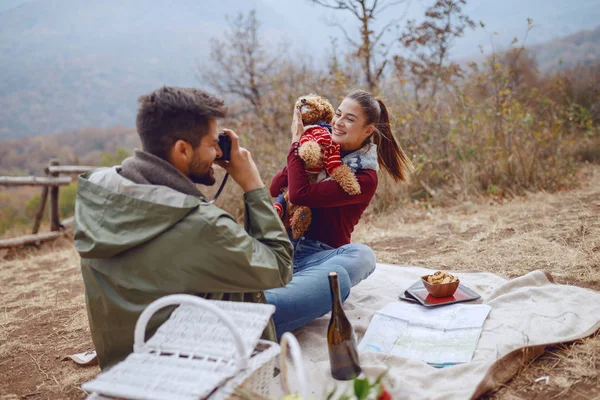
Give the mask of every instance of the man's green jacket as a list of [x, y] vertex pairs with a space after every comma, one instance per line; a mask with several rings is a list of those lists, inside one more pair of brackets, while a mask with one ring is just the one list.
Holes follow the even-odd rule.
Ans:
[[[86, 294], [86, 302], [92, 337], [102, 370], [120, 361], [133, 351], [133, 332], [138, 316], [150, 302], [166, 295], [178, 293], [194, 294], [209, 299], [254, 302], [265, 302], [262, 290], [285, 286], [292, 278], [292, 248], [285, 230], [264, 187], [244, 194], [245, 212], [245, 228], [238, 224], [230, 214], [198, 197], [187, 195], [164, 186], [136, 184], [118, 174], [118, 167], [99, 169], [79, 177], [76, 206], [75, 245], [81, 256], [81, 265]], [[151, 335], [169, 315], [173, 308], [158, 312], [148, 325], [147, 335]], [[274, 327], [272, 321], [262, 337], [276, 341]]]

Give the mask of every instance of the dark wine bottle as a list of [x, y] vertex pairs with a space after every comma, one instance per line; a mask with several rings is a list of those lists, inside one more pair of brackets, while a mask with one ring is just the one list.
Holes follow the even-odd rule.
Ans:
[[342, 305], [338, 276], [337, 272], [330, 272], [329, 279], [332, 301], [332, 312], [327, 334], [331, 371], [333, 378], [340, 380], [350, 380], [356, 378], [361, 372], [356, 342], [356, 337], [353, 328], [345, 314]]

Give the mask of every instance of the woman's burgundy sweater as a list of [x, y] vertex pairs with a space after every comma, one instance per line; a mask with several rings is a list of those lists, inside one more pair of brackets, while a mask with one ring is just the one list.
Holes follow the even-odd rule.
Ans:
[[277, 197], [283, 188], [288, 187], [290, 201], [296, 205], [309, 207], [312, 211], [312, 223], [304, 235], [306, 239], [317, 240], [336, 248], [349, 243], [355, 226], [374, 195], [378, 182], [377, 172], [373, 170], [360, 170], [355, 173], [361, 188], [361, 194], [351, 195], [345, 192], [335, 180], [322, 181], [311, 185], [302, 160], [297, 154], [297, 145], [292, 145], [287, 157], [287, 166], [273, 177], [270, 187], [270, 192], [273, 197]]

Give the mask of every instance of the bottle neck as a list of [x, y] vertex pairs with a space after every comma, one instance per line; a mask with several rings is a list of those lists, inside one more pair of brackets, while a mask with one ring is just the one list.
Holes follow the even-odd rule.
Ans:
[[333, 315], [338, 315], [343, 314], [342, 302], [340, 292], [339, 282], [337, 273], [329, 273], [329, 279], [330, 287], [332, 302], [332, 311]]

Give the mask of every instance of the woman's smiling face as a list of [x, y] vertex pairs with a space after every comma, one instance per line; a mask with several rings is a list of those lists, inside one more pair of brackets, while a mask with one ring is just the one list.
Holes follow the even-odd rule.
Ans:
[[359, 149], [365, 141], [374, 131], [374, 124], [367, 124], [367, 118], [359, 103], [353, 99], [345, 98], [337, 109], [333, 118], [332, 127], [332, 138], [334, 142], [339, 144], [342, 151], [353, 151]]

